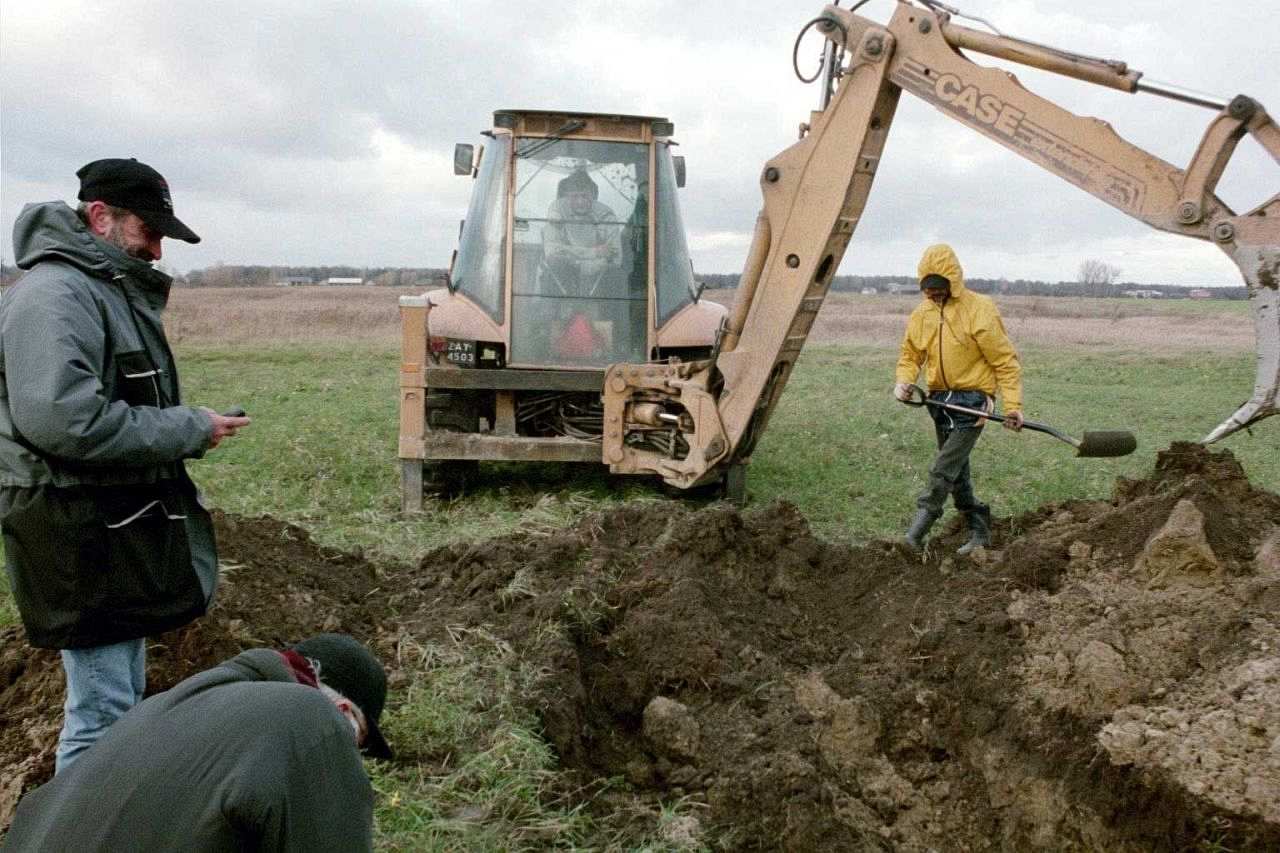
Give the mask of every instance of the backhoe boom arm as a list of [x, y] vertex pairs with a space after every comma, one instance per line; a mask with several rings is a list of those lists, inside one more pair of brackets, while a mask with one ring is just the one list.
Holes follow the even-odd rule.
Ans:
[[[1256, 319], [1258, 367], [1254, 396], [1203, 440], [1211, 443], [1276, 412], [1280, 371], [1280, 193], [1249, 213], [1237, 215], [1213, 193], [1238, 140], [1251, 134], [1280, 162], [1280, 131], [1258, 102], [1238, 96], [1212, 121], [1187, 169], [1180, 169], [1122, 139], [1102, 120], [1078, 116], [1026, 90], [1011, 73], [973, 63], [958, 48], [965, 47], [1126, 91], [1142, 90], [1141, 74], [1124, 65], [954, 26], [946, 14], [901, 1], [887, 27], [832, 5], [823, 11], [818, 30], [848, 54], [833, 94], [796, 143], [770, 160], [761, 173], [762, 209], [732, 311], [713, 361], [678, 365], [614, 365], [606, 378], [604, 458], [619, 473], [653, 472], [682, 488], [708, 481], [732, 463], [748, 457], [784, 387], [864, 209], [902, 90], [907, 92], [1122, 211], [1158, 229], [1216, 243], [1238, 265], [1247, 284]], [[628, 434], [647, 427], [634, 419], [637, 404], [657, 402], [678, 418], [688, 452], [665, 456], [631, 445]]]

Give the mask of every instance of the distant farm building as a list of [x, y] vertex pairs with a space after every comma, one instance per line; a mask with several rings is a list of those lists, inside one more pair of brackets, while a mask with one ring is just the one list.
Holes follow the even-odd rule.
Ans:
[[896, 282], [886, 285], [886, 292], [893, 294], [912, 293], [919, 293], [919, 285], [914, 282], [907, 283], [905, 282]]
[[876, 288], [871, 286], [863, 287], [860, 292], [863, 295], [874, 295], [878, 292]]
[[286, 287], [295, 286], [304, 286], [314, 284], [314, 280], [308, 276], [284, 276], [277, 278], [274, 282], [276, 286], [282, 286]]
[[357, 277], [330, 277], [325, 280], [324, 284], [337, 286], [352, 285], [364, 285], [364, 279]]
[[1214, 297], [1212, 291], [1206, 288], [1198, 288], [1188, 291], [1187, 296], [1190, 299], [1210, 299]]
[[1136, 289], [1134, 290], [1127, 290], [1123, 292], [1124, 296], [1135, 298], [1163, 298], [1165, 294], [1162, 291], [1153, 289]]

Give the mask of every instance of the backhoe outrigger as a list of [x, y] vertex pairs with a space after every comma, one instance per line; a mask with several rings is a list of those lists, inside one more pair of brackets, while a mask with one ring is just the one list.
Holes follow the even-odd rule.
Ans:
[[[905, 91], [1124, 212], [1160, 230], [1214, 242], [1236, 263], [1246, 282], [1256, 321], [1258, 361], [1254, 395], [1201, 441], [1211, 444], [1276, 412], [1280, 382], [1280, 193], [1249, 213], [1236, 214], [1213, 192], [1238, 142], [1248, 133], [1280, 161], [1280, 131], [1259, 103], [1241, 94], [1226, 104], [1141, 82], [1142, 74], [1119, 62], [1097, 59], [953, 24], [952, 9], [931, 0], [901, 0], [887, 27], [832, 5], [811, 23], [828, 40], [821, 107], [802, 128], [800, 140], [767, 162], [761, 175], [763, 203], [734, 306], [710, 359], [676, 364], [616, 364], [606, 373], [603, 455], [614, 473], [655, 473], [679, 488], [708, 483], [748, 457], [785, 385], [863, 211], [901, 92]], [[1009, 72], [972, 63], [960, 49], [978, 52], [1128, 92], [1142, 91], [1218, 109], [1187, 169], [1180, 169], [1123, 140], [1102, 120], [1075, 115], [1023, 88]], [[658, 453], [640, 439], [646, 431], [679, 428], [682, 453]]]

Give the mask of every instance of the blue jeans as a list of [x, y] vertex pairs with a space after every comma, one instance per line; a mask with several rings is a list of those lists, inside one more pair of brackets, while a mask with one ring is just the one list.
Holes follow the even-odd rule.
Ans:
[[60, 773], [102, 736], [109, 727], [141, 700], [145, 686], [145, 637], [104, 646], [61, 650], [61, 657], [67, 681], [64, 721], [56, 754], [56, 772]]

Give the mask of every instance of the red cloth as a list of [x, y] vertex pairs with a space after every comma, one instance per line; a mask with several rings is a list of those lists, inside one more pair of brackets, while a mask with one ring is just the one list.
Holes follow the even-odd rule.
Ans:
[[279, 652], [291, 669], [298, 683], [318, 689], [319, 684], [314, 670], [309, 660], [293, 649]]
[[595, 330], [590, 321], [583, 313], [577, 313], [570, 320], [565, 330], [555, 344], [556, 354], [562, 357], [574, 359], [584, 359], [596, 356], [603, 343], [601, 337]]

